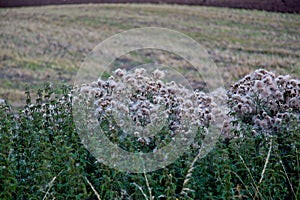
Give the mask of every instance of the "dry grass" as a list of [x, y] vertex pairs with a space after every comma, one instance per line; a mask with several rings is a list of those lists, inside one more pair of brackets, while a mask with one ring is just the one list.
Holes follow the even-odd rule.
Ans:
[[[227, 84], [229, 84], [257, 68], [263, 68], [286, 74], [288, 73], [300, 77], [300, 37], [299, 33], [300, 21], [299, 15], [240, 10], [223, 8], [216, 8], [193, 6], [154, 5], [106, 5], [51, 6], [32, 8], [0, 9], [0, 51], [0, 98], [7, 98], [15, 105], [19, 105], [25, 98], [19, 94], [23, 92], [26, 85], [36, 88], [45, 81], [59, 82], [63, 81], [71, 83], [81, 62], [97, 44], [112, 35], [133, 28], [153, 26], [169, 28], [185, 33], [203, 45], [220, 69]], [[190, 69], [182, 63], [183, 69]], [[150, 56], [152, 61], [154, 56]], [[145, 57], [145, 61], [150, 58]]]

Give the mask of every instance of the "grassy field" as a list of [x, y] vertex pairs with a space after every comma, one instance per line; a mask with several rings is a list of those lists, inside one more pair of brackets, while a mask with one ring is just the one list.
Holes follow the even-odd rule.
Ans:
[[281, 74], [290, 74], [295, 77], [300, 77], [300, 15], [286, 14], [244, 10], [191, 6], [153, 5], [103, 5], [51, 6], [31, 8], [0, 9], [0, 98], [8, 99], [13, 106], [18, 107], [24, 103], [25, 96], [24, 91], [27, 85], [33, 89], [38, 88], [46, 81], [57, 83], [64, 82], [71, 83], [82, 61], [97, 44], [112, 35], [127, 30], [134, 28], [151, 26], [168, 28], [185, 33], [203, 45], [219, 68], [227, 86], [251, 71], [258, 68], [265, 68]]

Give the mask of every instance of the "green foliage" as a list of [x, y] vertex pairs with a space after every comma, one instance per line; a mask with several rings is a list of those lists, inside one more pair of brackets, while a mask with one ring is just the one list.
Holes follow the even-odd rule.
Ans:
[[[166, 168], [145, 174], [135, 174], [117, 171], [98, 162], [82, 145], [74, 124], [72, 116], [72, 99], [70, 95], [70, 88], [66, 86], [55, 90], [47, 83], [44, 88], [38, 91], [36, 100], [31, 99], [31, 93], [27, 91], [27, 101], [23, 110], [16, 114], [12, 113], [8, 104], [0, 104], [0, 199], [97, 199], [97, 192], [101, 199], [152, 199], [204, 199], [300, 199], [300, 167], [299, 163], [300, 155], [300, 127], [296, 119], [289, 122], [288, 126], [282, 125], [274, 135], [270, 136], [263, 135], [253, 136], [251, 125], [244, 125], [242, 129], [234, 130], [236, 137], [232, 139], [225, 139], [221, 138], [212, 151], [205, 157], [197, 160], [191, 172], [190, 180], [184, 184], [192, 162], [198, 153], [198, 149], [193, 147], [175, 162]], [[188, 189], [186, 195], [182, 194], [183, 186]], [[195, 140], [202, 136], [200, 130]]]

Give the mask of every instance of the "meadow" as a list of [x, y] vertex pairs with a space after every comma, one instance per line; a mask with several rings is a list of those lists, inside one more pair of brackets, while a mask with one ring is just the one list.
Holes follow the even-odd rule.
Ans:
[[97, 5], [49, 6], [33, 8], [0, 9], [1, 18], [0, 45], [0, 73], [1, 79], [0, 92], [1, 98], [8, 99], [15, 107], [20, 107], [25, 99], [24, 90], [28, 84], [33, 88], [37, 88], [46, 81], [71, 83], [81, 63], [95, 46], [105, 39], [113, 35], [129, 29], [149, 26], [169, 28], [186, 34], [201, 44], [207, 51], [218, 67], [227, 85], [232, 83], [257, 68], [262, 68], [275, 71], [279, 74], [290, 74], [296, 77], [300, 76], [299, 30], [300, 24], [299, 15], [221, 8], [189, 6], [155, 5]]
[[[299, 80], [300, 74], [300, 16], [295, 14], [286, 14], [249, 10], [176, 5], [125, 4], [81, 5], [54, 6], [0, 9], [0, 98], [7, 101], [0, 104], [0, 199], [196, 199], [300, 199], [300, 152], [299, 102], [300, 90]], [[72, 98], [72, 85], [77, 72], [82, 62], [96, 45], [110, 36], [129, 29], [149, 26], [169, 28], [186, 34], [201, 44], [218, 67], [228, 93], [229, 119], [227, 133], [222, 135], [212, 150], [203, 158], [199, 157], [199, 147], [205, 136], [202, 128], [197, 131], [194, 142], [190, 149], [169, 166], [149, 173], [136, 173], [118, 171], [99, 162], [83, 145], [74, 122]], [[172, 56], [164, 52], [156, 52], [140, 51], [120, 58], [114, 65], [128, 69], [135, 65], [157, 61], [172, 62]], [[201, 88], [203, 83], [195, 81], [188, 63], [173, 57], [180, 73], [185, 74], [189, 81], [194, 82], [193, 88]], [[128, 147], [136, 145], [135, 136], [121, 144]], [[157, 134], [158, 140], [168, 143], [164, 131]], [[259, 91], [265, 91], [262, 87], [267, 89], [266, 97], [257, 95]], [[113, 134], [106, 124], [102, 124], [108, 135]], [[268, 92], [272, 91], [272, 83], [276, 84], [276, 95]], [[148, 151], [153, 151], [143, 144], [133, 151], [144, 148]], [[251, 96], [246, 98], [245, 87]], [[277, 76], [283, 74], [291, 77]], [[270, 71], [256, 70], [261, 68]], [[258, 82], [266, 85], [259, 86]], [[103, 123], [111, 123], [107, 120]]]

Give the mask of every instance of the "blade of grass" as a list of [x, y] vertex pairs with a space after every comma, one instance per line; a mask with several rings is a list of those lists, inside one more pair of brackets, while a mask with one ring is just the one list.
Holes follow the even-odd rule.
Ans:
[[241, 182], [245, 188], [248, 193], [249, 191], [249, 194], [252, 198], [253, 200], [253, 195], [250, 193], [248, 188], [245, 184], [240, 176], [235, 172], [231, 170], [224, 170], [226, 171], [234, 174]]
[[264, 167], [262, 171], [260, 180], [259, 181], [258, 185], [262, 182], [266, 168], [268, 163], [272, 147], [272, 140], [271, 138], [269, 150], [265, 161]]
[[63, 170], [59, 172], [57, 176], [53, 177], [52, 180], [48, 183], [46, 187], [48, 187], [48, 189], [42, 200], [45, 200], [47, 196], [48, 195], [51, 188], [52, 188], [53, 184], [59, 174], [60, 175], [63, 171]]
[[52, 187], [54, 182], [57, 177], [56, 176], [54, 177], [53, 178], [48, 185], [49, 186], [47, 191], [42, 200], [45, 200], [47, 196], [48, 195], [50, 190]]
[[256, 192], [255, 191], [255, 196], [252, 198], [255, 199], [257, 194], [260, 194], [258, 195], [262, 196], [258, 189], [258, 186], [256, 184], [252, 174], [250, 170], [244, 160], [240, 154], [239, 155], [239, 156], [248, 172], [253, 182], [254, 187]]
[[146, 183], [148, 190], [150, 198], [150, 200], [154, 200], [154, 196], [153, 198], [152, 193], [148, 180], [145, 170], [144, 168], [144, 175], [146, 182]]
[[285, 168], [282, 162], [282, 160], [280, 160], [280, 163], [283, 168], [285, 175], [291, 188], [293, 194], [295, 198], [296, 200], [297, 198], [297, 197], [295, 193], [291, 182], [289, 178]]
[[139, 189], [145, 198], [147, 200], [149, 200], [147, 196], [144, 192], [142, 188], [140, 188], [142, 187], [135, 183], [131, 183], [134, 185]]
[[84, 178], [90, 186], [97, 197], [98, 200], [102, 200], [101, 199], [99, 194], [90, 182], [85, 175]]

